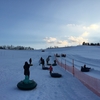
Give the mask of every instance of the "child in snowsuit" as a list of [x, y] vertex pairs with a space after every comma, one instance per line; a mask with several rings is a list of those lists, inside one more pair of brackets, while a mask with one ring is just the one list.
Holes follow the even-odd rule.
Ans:
[[50, 75], [52, 73], [53, 69], [51, 65], [50, 66], [49, 71], [50, 69]]
[[29, 60], [30, 66], [32, 62], [32, 61], [31, 57]]

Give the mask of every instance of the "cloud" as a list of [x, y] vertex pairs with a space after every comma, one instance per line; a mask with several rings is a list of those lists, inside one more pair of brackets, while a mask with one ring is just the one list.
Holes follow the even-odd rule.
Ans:
[[[88, 42], [89, 37], [93, 36], [91, 37], [93, 37], [97, 34], [100, 33], [99, 28], [100, 30], [100, 24], [98, 23], [96, 24], [91, 24], [88, 26], [85, 25], [85, 26], [81, 24], [80, 25], [76, 24], [71, 24], [63, 25], [62, 28], [62, 33], [63, 31], [66, 35], [67, 33], [69, 38], [68, 39], [69, 41], [75, 43], [79, 43], [77, 44], [84, 42], [82, 41]], [[69, 33], [71, 34], [68, 34]]]
[[61, 33], [61, 36], [59, 36], [60, 39], [56, 39], [59, 37], [56, 38], [52, 37], [47, 37], [44, 39], [48, 44], [49, 45], [62, 47], [61, 46], [63, 47], [64, 46], [78, 45], [83, 43], [84, 42], [90, 42], [87, 40], [90, 40], [90, 38], [96, 36], [94, 35], [99, 33], [99, 31], [100, 25], [98, 24], [92, 24], [88, 26], [79, 25], [75, 24], [66, 24], [68, 25], [63, 25], [61, 31], [62, 35]]
[[62, 25], [61, 28], [63, 30], [70, 29], [68, 30], [72, 29], [74, 30], [78, 30], [82, 29], [83, 26], [82, 25], [74, 24], [68, 24], [66, 25]]
[[83, 43], [84, 42], [88, 42], [88, 39], [85, 39], [86, 35], [87, 37], [89, 33], [88, 32], [84, 32], [81, 36], [75, 37], [76, 36], [71, 36], [65, 40], [60, 40], [56, 38], [52, 37], [45, 37], [44, 40], [47, 44], [48, 42], [48, 47], [51, 46], [56, 46], [61, 47], [74, 45], [78, 45]]
[[67, 24], [67, 27], [80, 27], [80, 25], [74, 24]]
[[[80, 25], [78, 24], [72, 24], [62, 25], [61, 28], [62, 32], [67, 32], [65, 33], [70, 32], [70, 34], [74, 34], [74, 32], [77, 34], [84, 33], [82, 32], [86, 33], [84, 32], [93, 33], [93, 35], [95, 30], [95, 34], [98, 30], [100, 33], [99, 28], [100, 30], [100, 24], [99, 23], [97, 24], [92, 24], [88, 26], [85, 25], [85, 26], [81, 24]], [[89, 35], [89, 34], [88, 33], [88, 35]]]
[[95, 24], [91, 24], [91, 25], [87, 27], [85, 26], [83, 26], [83, 29], [86, 30], [98, 30], [100, 27], [99, 25]]
[[64, 46], [68, 44], [68, 42], [64, 40], [65, 41], [63, 41], [60, 40], [55, 43], [59, 44], [64, 45]]
[[53, 43], [58, 39], [51, 37], [45, 37], [44, 40], [45, 41], [48, 43]]
[[[64, 37], [63, 40], [65, 40], [67, 42], [66, 45], [78, 45], [83, 43], [84, 42], [90, 42], [91, 38], [93, 41], [93, 39], [97, 41], [100, 41], [95, 39], [99, 39], [97, 38], [100, 37], [99, 33], [100, 35], [100, 29], [99, 31], [100, 27], [100, 23], [94, 23], [92, 24], [91, 24], [87, 26], [88, 25], [76, 24], [69, 24], [63, 25], [59, 28], [61, 28], [61, 31]], [[60, 41], [59, 43], [61, 43]]]
[[68, 45], [68, 42], [65, 40], [63, 40], [63, 41], [53, 37], [46, 37], [43, 39], [47, 44], [48, 42], [48, 46], [52, 46], [50, 45], [54, 46], [63, 47]]
[[87, 37], [89, 34], [89, 32], [85, 31], [87, 32], [85, 32], [80, 36], [83, 37]]
[[76, 37], [72, 36], [68, 38], [69, 41], [73, 43], [80, 44], [81, 44], [85, 41], [86, 42], [88, 42], [88, 39], [84, 39], [84, 38], [80, 36], [78, 37]]
[[56, 45], [60, 47], [64, 47], [68, 45], [69, 45], [67, 41], [65, 39], [64, 41], [58, 40], [56, 43]]

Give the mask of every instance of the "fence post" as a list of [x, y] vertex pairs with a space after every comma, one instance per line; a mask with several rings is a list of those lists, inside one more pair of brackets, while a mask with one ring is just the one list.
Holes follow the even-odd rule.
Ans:
[[61, 59], [61, 68], [62, 66], [62, 57]]
[[73, 77], [75, 73], [74, 70], [74, 58], [73, 60]]
[[66, 69], [66, 58], [65, 60], [65, 71]]

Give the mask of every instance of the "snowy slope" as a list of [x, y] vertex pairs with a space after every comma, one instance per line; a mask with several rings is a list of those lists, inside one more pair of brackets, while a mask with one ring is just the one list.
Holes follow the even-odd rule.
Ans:
[[[49, 72], [50, 71], [44, 70], [42, 70], [41, 66], [39, 66], [38, 62], [41, 56], [42, 57], [45, 59], [46, 59], [48, 55], [51, 55], [50, 61], [52, 64], [54, 59], [53, 55], [56, 53], [60, 53], [58, 54], [65, 53], [70, 57], [75, 59], [78, 60], [84, 59], [84, 63], [87, 59], [91, 59], [89, 63], [97, 64], [98, 61], [98, 66], [99, 64], [98, 60], [100, 59], [99, 54], [99, 47], [95, 47], [79, 46], [77, 47], [71, 47], [59, 49], [48, 49], [44, 52], [41, 52], [41, 50], [27, 51], [20, 51], [14, 50], [16, 51], [10, 50], [0, 50], [0, 79], [1, 77], [0, 84], [1, 82], [0, 89], [0, 100], [57, 100], [55, 99], [60, 100], [100, 100], [100, 97], [99, 97], [82, 84], [78, 79], [74, 77], [68, 72], [63, 69], [59, 66], [55, 66], [53, 67], [54, 71], [59, 73], [62, 74], [63, 77], [61, 78], [57, 78], [57, 79], [50, 77]], [[34, 81], [38, 84], [36, 88], [30, 91], [23, 91], [18, 89], [17, 87], [17, 83], [22, 80], [24, 79], [23, 68], [24, 62], [29, 60], [30, 56], [31, 57], [33, 62], [33, 66], [30, 68], [30, 72], [31, 74], [30, 79], [34, 79]], [[94, 67], [95, 70], [99, 69], [98, 67]], [[93, 61], [96, 62], [96, 63], [93, 63]], [[88, 50], [90, 50], [89, 52], [88, 54]], [[96, 74], [99, 75], [99, 73]], [[66, 58], [67, 60], [67, 57]], [[86, 57], [86, 60], [85, 59]], [[97, 59], [97, 62], [96, 61]]]

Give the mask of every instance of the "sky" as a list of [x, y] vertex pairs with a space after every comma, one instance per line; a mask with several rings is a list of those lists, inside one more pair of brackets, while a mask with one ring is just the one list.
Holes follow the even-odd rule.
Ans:
[[[88, 79], [86, 82], [88, 81], [92, 83], [88, 85], [94, 84], [93, 85], [100, 91], [100, 84], [99, 86], [100, 81], [100, 66], [96, 66], [98, 65], [100, 65], [100, 47], [94, 46], [73, 46], [75, 47], [62, 48], [52, 49], [48, 49], [44, 51], [46, 52], [41, 52], [41, 50], [36, 50], [32, 51], [28, 50], [0, 50], [0, 99], [3, 100], [48, 100], [93, 100], [100, 100], [100, 96], [97, 95], [89, 89], [74, 75], [74, 76], [69, 72], [62, 67], [57, 64], [57, 66], [52, 66], [53, 68], [53, 73], [58, 73], [62, 75], [63, 76], [59, 78], [55, 78], [51, 77], [48, 70], [42, 70], [42, 65], [39, 65], [39, 60], [41, 56], [46, 62], [46, 58], [50, 55], [51, 55], [49, 63], [54, 63], [54, 58], [55, 60], [54, 54], [56, 53], [60, 54], [64, 53], [69, 56], [63, 57], [56, 58], [59, 60], [60, 63], [62, 58], [62, 63], [66, 58], [66, 64], [70, 66], [69, 68], [71, 68], [70, 64], [68, 62], [68, 58], [71, 57], [70, 62], [73, 58], [75, 61], [77, 60], [81, 62], [85, 62], [88, 67], [87, 63], [91, 64], [92, 65], [94, 64], [95, 66], [88, 66], [92, 68], [91, 69], [90, 71], [86, 73], [84, 72], [80, 72], [80, 70], [76, 71], [82, 73], [77, 75], [82, 79], [84, 79], [84, 77], [82, 77], [82, 75], [86, 77], [85, 75], [92, 76], [92, 78], [88, 78]], [[36, 88], [35, 88], [32, 90], [28, 91], [24, 91], [17, 88], [17, 84], [21, 81], [23, 81], [25, 77], [23, 68], [25, 61], [28, 61], [29, 62], [30, 57], [32, 58], [32, 62], [33, 66], [30, 67], [30, 80], [34, 80], [37, 84]], [[78, 62], [75, 62], [75, 66], [73, 67], [78, 68], [76, 65], [76, 64], [80, 66], [81, 67]], [[94, 77], [98, 80], [96, 81], [92, 81], [89, 79], [94, 79]], [[45, 67], [50, 67], [46, 64], [45, 62]], [[82, 66], [85, 63], [81, 63]], [[95, 82], [98, 82], [99, 82], [98, 84]]]
[[99, 35], [100, 29], [100, 16], [99, 12], [100, 8], [100, 0], [28, 0], [30, 1], [24, 0], [0, 0], [0, 45], [4, 45], [23, 46], [28, 46], [32, 47], [36, 49], [51, 47], [57, 46], [59, 47], [68, 46], [79, 45], [83, 43], [83, 42], [96, 43], [100, 42], [99, 37], [100, 39], [100, 33]]

